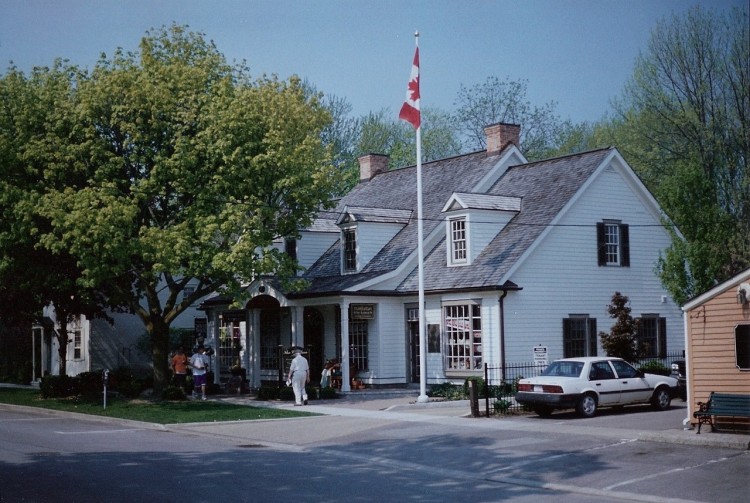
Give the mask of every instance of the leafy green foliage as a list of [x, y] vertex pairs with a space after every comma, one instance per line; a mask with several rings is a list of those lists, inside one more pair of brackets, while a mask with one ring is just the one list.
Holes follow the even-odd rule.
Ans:
[[[31, 287], [30, 303], [36, 311], [51, 299], [66, 322], [69, 314], [85, 314], [87, 306], [125, 310], [139, 315], [150, 338], [156, 395], [160, 395], [168, 381], [169, 327], [176, 317], [197, 300], [213, 291], [241, 295], [243, 282], [262, 274], [276, 274], [282, 279], [293, 277], [297, 264], [287, 256], [270, 247], [276, 238], [296, 235], [298, 229], [309, 224], [316, 211], [327, 205], [335, 183], [330, 151], [321, 141], [321, 132], [331, 118], [316, 96], [307, 96], [299, 79], [250, 78], [245, 68], [229, 66], [217, 48], [200, 34], [175, 25], [144, 36], [138, 52], [116, 51], [110, 59], [104, 55], [90, 73], [58, 64], [54, 69], [37, 69], [30, 78], [13, 70], [1, 80], [0, 159], [4, 160], [0, 173], [0, 250], [18, 251], [1, 255], [0, 280], [47, 262], [60, 270], [47, 281], [23, 275], [23, 285]], [[195, 289], [190, 296], [180, 295], [188, 284]], [[65, 296], [81, 300], [72, 305]], [[39, 268], [43, 275], [53, 266]], [[16, 190], [18, 178], [25, 182]], [[60, 292], [52, 299], [47, 292]]]
[[638, 361], [641, 355], [641, 352], [637, 342], [638, 321], [631, 316], [631, 308], [628, 306], [629, 298], [616, 291], [607, 310], [610, 317], [616, 320], [609, 333], [605, 332], [599, 333], [603, 348], [608, 356], [618, 357], [630, 362]]
[[673, 232], [673, 243], [658, 263], [657, 270], [664, 284], [678, 303], [682, 303], [750, 266], [750, 99], [750, 33], [747, 28], [748, 10], [739, 8], [724, 14], [697, 6], [686, 14], [661, 21], [654, 30], [648, 47], [637, 59], [632, 77], [617, 105], [619, 116], [598, 133], [609, 134], [611, 143], [617, 145], [659, 202], [681, 233]]
[[651, 360], [643, 363], [638, 368], [642, 371], [646, 373], [668, 376], [671, 374], [671, 370], [672, 369], [668, 368], [659, 361], [655, 360]]

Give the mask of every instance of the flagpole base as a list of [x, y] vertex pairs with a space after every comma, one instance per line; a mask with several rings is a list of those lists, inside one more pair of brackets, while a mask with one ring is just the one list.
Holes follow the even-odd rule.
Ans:
[[417, 403], [425, 403], [429, 402], [429, 397], [425, 394], [420, 394], [417, 399]]

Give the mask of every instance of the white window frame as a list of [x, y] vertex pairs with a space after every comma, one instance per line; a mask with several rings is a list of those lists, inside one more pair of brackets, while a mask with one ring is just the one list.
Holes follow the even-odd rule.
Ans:
[[446, 374], [467, 373], [473, 373], [482, 372], [484, 363], [483, 352], [482, 307], [481, 302], [470, 301], [444, 303], [442, 307], [443, 325], [444, 365]]
[[609, 265], [619, 266], [621, 262], [621, 248], [620, 223], [604, 222], [605, 230], [605, 249], [606, 264]]
[[83, 360], [83, 334], [82, 329], [78, 328], [73, 331], [73, 360], [78, 361]]
[[[465, 214], [458, 216], [453, 216], [446, 219], [446, 228], [448, 249], [447, 250], [447, 262], [449, 266], [469, 265], [470, 242], [469, 237], [469, 220]], [[458, 224], [461, 224], [462, 229], [457, 229]]]
[[[358, 243], [357, 226], [349, 226], [351, 227], [346, 227], [341, 230], [341, 265], [343, 274], [349, 274], [358, 272], [359, 269], [358, 264]], [[350, 235], [353, 236], [353, 244], [354, 248], [350, 250], [346, 247], [349, 242], [346, 237]], [[353, 253], [353, 267], [349, 267], [348, 252]]]

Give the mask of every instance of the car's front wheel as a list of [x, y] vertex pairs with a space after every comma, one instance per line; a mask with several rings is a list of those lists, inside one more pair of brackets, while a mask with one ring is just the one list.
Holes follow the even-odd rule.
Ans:
[[577, 405], [576, 410], [580, 416], [585, 417], [592, 417], [596, 414], [597, 406], [597, 401], [595, 395], [591, 393], [585, 393], [580, 399]]
[[652, 396], [651, 403], [654, 409], [662, 411], [669, 409], [671, 402], [671, 395], [669, 390], [666, 386], [662, 386], [657, 388]]

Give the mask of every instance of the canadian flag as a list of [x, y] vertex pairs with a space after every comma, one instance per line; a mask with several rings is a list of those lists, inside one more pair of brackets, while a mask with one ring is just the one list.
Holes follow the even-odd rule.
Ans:
[[419, 48], [417, 47], [415, 53], [409, 81], [408, 83], [405, 101], [399, 113], [399, 118], [408, 122], [416, 129], [419, 129], [421, 124], [420, 107], [419, 74]]

